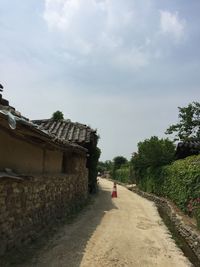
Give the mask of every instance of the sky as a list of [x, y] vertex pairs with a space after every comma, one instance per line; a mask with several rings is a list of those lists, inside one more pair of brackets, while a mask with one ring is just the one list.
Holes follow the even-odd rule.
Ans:
[[161, 138], [168, 137], [164, 134], [168, 126], [178, 121], [178, 106], [185, 106], [194, 101], [200, 101], [200, 0], [175, 0], [171, 1], [149, 0], [9, 0], [0, 0], [0, 82], [5, 86], [3, 97], [9, 100], [12, 105], [25, 116], [31, 119], [49, 119], [54, 111], [61, 110], [64, 114], [65, 118], [85, 124], [95, 129], [100, 137], [99, 146], [102, 152], [101, 161], [111, 160], [116, 156], [122, 155], [129, 159], [132, 153], [137, 151], [137, 143], [155, 135]]

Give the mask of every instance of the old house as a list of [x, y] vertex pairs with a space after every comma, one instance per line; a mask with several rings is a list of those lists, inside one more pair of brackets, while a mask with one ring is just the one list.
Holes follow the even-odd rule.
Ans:
[[[7, 100], [3, 99], [1, 93], [0, 95], [0, 177], [0, 235], [1, 239], [0, 248], [0, 256], [8, 250], [31, 240], [43, 233], [44, 228], [52, 224], [56, 219], [67, 215], [73, 209], [81, 205], [86, 201], [88, 194], [88, 173], [87, 162], [88, 148], [69, 141], [61, 135], [56, 136], [50, 131], [43, 129], [23, 116], [12, 107]], [[90, 135], [86, 130], [86, 136], [81, 135], [80, 140]]]
[[24, 117], [12, 107], [10, 107], [7, 101], [5, 106], [1, 104], [5, 102], [4, 98], [0, 105], [0, 144], [1, 148], [0, 163], [0, 171], [6, 170], [4, 168], [11, 169], [17, 173], [35, 173], [39, 174], [52, 173], [74, 173], [78, 171], [78, 164], [75, 163], [81, 160], [85, 163], [86, 162], [87, 150], [80, 146], [66, 141], [62, 138], [56, 137], [49, 132], [43, 130]]
[[97, 171], [96, 167], [99, 155], [97, 148], [98, 137], [96, 131], [90, 128], [89, 126], [68, 120], [60, 120], [48, 119], [44, 120], [35, 120], [31, 122], [38, 125], [40, 130], [46, 131], [57, 139], [60, 139], [71, 144], [76, 144], [88, 150], [87, 166], [89, 173], [88, 179], [89, 181], [89, 191], [91, 192], [95, 191]]
[[185, 158], [189, 156], [196, 155], [200, 154], [200, 141], [194, 141], [190, 140], [189, 142], [189, 140], [187, 141], [180, 142], [177, 144], [176, 153], [176, 157], [177, 159], [181, 159]]

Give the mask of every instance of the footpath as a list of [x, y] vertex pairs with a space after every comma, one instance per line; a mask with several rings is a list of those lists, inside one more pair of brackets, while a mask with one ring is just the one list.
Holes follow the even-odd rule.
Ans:
[[118, 194], [117, 198], [111, 198], [113, 183], [105, 179], [99, 179], [100, 190], [94, 202], [85, 211], [80, 213], [74, 221], [70, 224], [66, 224], [34, 257], [31, 261], [20, 267], [103, 267], [172, 267], [182, 267], [191, 266], [188, 260], [174, 242], [168, 230], [161, 219], [153, 202], [147, 200], [119, 185], [117, 186]]

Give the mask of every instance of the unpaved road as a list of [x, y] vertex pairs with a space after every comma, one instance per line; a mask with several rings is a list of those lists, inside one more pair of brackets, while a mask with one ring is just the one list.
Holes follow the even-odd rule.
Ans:
[[155, 205], [151, 202], [142, 198], [122, 187], [118, 185], [118, 198], [111, 200], [112, 183], [104, 179], [100, 179], [100, 185], [101, 189], [93, 204], [85, 211], [80, 214], [73, 223], [62, 228], [56, 236], [41, 250], [39, 254], [23, 267], [82, 267], [144, 267], [182, 267], [191, 266], [180, 250], [176, 246], [169, 233], [158, 214]]

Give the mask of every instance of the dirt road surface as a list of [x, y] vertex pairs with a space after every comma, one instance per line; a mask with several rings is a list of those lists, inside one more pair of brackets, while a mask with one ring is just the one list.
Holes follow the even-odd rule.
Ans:
[[93, 204], [78, 216], [72, 224], [64, 226], [36, 256], [28, 263], [24, 267], [115, 267], [182, 267], [191, 266], [188, 260], [183, 255], [181, 251], [177, 248], [168, 231], [161, 219], [154, 204], [148, 200], [144, 199], [121, 186], [117, 186], [118, 192], [118, 198], [111, 200], [112, 182], [100, 178], [100, 191]]

